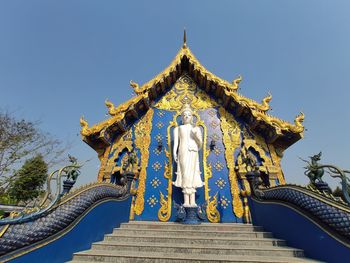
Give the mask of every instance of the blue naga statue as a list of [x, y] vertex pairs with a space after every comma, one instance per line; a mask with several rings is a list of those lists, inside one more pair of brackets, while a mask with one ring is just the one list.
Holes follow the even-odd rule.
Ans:
[[319, 153], [308, 158], [312, 159], [311, 160], [311, 162], [301, 159], [309, 164], [307, 165], [309, 166], [303, 167], [307, 170], [303, 173], [310, 179], [311, 184], [315, 185], [315, 184], [323, 182], [322, 177], [324, 174], [324, 168], [319, 166], [321, 165], [318, 163], [321, 159], [322, 152]]
[[308, 164], [305, 168], [307, 170], [303, 173], [310, 179], [310, 185], [321, 191], [332, 193], [327, 183], [322, 180], [322, 176], [324, 175], [325, 171], [333, 178], [339, 178], [341, 181], [342, 193], [344, 198], [346, 202], [350, 205], [350, 197], [349, 192], [350, 184], [350, 180], [347, 176], [347, 174], [350, 174], [350, 170], [344, 170], [334, 165], [324, 164], [320, 164], [319, 162], [321, 158], [322, 152], [318, 154], [310, 157], [311, 161], [312, 162], [299, 158]]

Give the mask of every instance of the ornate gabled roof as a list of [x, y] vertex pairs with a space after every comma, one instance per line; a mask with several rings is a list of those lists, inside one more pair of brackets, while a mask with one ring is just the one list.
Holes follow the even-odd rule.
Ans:
[[83, 117], [80, 121], [82, 128], [81, 133], [85, 141], [96, 150], [107, 144], [105, 131], [110, 130], [124, 132], [128, 123], [134, 119], [135, 120], [148, 109], [155, 100], [164, 95], [180, 76], [186, 73], [198, 83], [200, 88], [213, 95], [214, 99], [226, 109], [235, 111], [236, 115], [243, 118], [253, 130], [263, 131], [269, 142], [274, 144], [278, 147], [284, 149], [303, 137], [304, 128], [302, 124], [305, 115], [301, 112], [295, 119], [293, 124], [270, 115], [266, 112], [270, 109], [269, 103], [273, 97], [269, 93], [260, 103], [249, 98], [245, 97], [237, 92], [242, 77], [240, 76], [231, 82], [231, 83], [218, 77], [203, 67], [187, 46], [185, 36], [183, 45], [169, 66], [155, 77], [141, 86], [134, 82], [130, 81], [136, 95], [126, 102], [116, 108], [108, 99], [105, 103], [109, 110], [111, 118], [90, 127]]

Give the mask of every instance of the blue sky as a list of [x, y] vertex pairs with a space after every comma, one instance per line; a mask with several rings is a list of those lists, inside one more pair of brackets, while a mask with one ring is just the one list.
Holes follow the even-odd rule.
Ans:
[[324, 163], [334, 163], [344, 168], [350, 168], [348, 151], [350, 147], [349, 135], [350, 63], [350, 2], [333, 0], [285, 1], [135, 1], [115, 1], [63, 0], [57, 1], [1, 0], [0, 5], [0, 108], [14, 111], [18, 117], [42, 121], [41, 128], [64, 140], [73, 142], [71, 153], [83, 160], [94, 158], [84, 169], [78, 184], [96, 180], [99, 162], [94, 151], [81, 141], [79, 119], [83, 114], [91, 125], [103, 120], [107, 111], [104, 102], [107, 97], [117, 105], [131, 97], [132, 90], [128, 84], [131, 79], [141, 84], [146, 82], [165, 68], [172, 60], [182, 43], [183, 27], [187, 29], [187, 42], [194, 54], [207, 69], [222, 78], [230, 81], [242, 73], [241, 94], [259, 101], [270, 91], [273, 96], [271, 114], [291, 122], [301, 109], [305, 114], [306, 136], [285, 152], [283, 167], [288, 182], [304, 184], [308, 181], [303, 175], [303, 164], [297, 157], [306, 157], [322, 150]]

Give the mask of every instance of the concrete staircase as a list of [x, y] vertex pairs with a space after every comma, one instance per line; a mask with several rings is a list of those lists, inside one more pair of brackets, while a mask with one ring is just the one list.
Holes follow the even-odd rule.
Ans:
[[105, 236], [104, 240], [93, 244], [91, 249], [74, 254], [72, 262], [76, 263], [97, 262], [163, 262], [175, 263], [192, 262], [204, 263], [215, 262], [269, 262], [273, 263], [282, 262], [286, 263], [295, 262], [317, 262], [304, 258], [303, 250], [291, 248], [285, 246], [285, 241], [273, 238], [271, 233], [266, 232], [260, 227], [244, 224], [234, 224], [222, 223], [218, 224], [210, 223], [203, 223], [200, 225], [184, 225], [172, 222], [163, 223], [159, 222], [131, 221], [131, 222], [123, 224], [118, 229], [114, 229], [113, 233]]

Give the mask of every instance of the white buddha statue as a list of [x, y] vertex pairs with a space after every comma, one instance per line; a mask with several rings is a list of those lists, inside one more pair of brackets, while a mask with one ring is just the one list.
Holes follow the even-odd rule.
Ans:
[[177, 187], [181, 187], [184, 195], [184, 207], [196, 207], [195, 197], [196, 189], [202, 187], [204, 184], [200, 176], [199, 157], [199, 151], [202, 147], [203, 142], [201, 129], [197, 126], [193, 126], [192, 122], [193, 118], [192, 110], [188, 104], [185, 104], [182, 110], [182, 125], [174, 129], [174, 144], [173, 153], [174, 159], [177, 164], [176, 181], [172, 183]]

